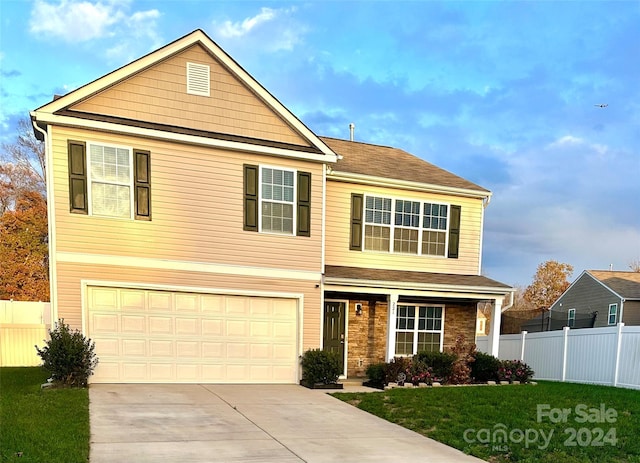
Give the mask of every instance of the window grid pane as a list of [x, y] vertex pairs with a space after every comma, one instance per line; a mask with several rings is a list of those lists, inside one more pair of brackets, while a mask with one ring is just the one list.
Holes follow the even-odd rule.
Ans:
[[439, 230], [447, 230], [448, 205], [444, 205], [428, 203], [424, 203], [424, 218], [423, 227], [424, 229]]
[[396, 200], [395, 215], [395, 225], [399, 226], [419, 228], [420, 216], [420, 202]]
[[293, 205], [263, 201], [262, 204], [262, 231], [269, 232], [291, 234], [293, 233]]
[[394, 252], [403, 253], [418, 254], [418, 230], [402, 228], [396, 228], [394, 231]]
[[445, 256], [445, 252], [446, 232], [439, 232], [426, 230], [423, 231], [422, 246], [422, 254], [426, 255]]
[[93, 214], [114, 217], [125, 218], [129, 218], [131, 214], [130, 187], [126, 186], [102, 183], [93, 182], [91, 186], [92, 200], [92, 210]]
[[366, 225], [365, 228], [365, 250], [382, 251], [388, 252], [390, 245], [390, 228], [382, 226]]
[[372, 197], [368, 196], [365, 203], [365, 222], [368, 223], [387, 225], [391, 225], [391, 198]]
[[396, 334], [395, 353], [398, 355], [413, 355], [413, 346], [414, 332], [397, 332]]
[[440, 349], [440, 341], [441, 333], [426, 333], [422, 332], [418, 333], [417, 352], [421, 352], [425, 351], [430, 352], [438, 352]]

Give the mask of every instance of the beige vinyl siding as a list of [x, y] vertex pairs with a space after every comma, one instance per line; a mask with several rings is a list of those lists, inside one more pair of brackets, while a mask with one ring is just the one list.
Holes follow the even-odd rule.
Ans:
[[[171, 260], [314, 271], [321, 272], [322, 210], [322, 164], [269, 157], [125, 136], [56, 127], [53, 131], [54, 198], [56, 210], [57, 251], [164, 259]], [[151, 151], [151, 197], [152, 221], [143, 221], [107, 218], [69, 213], [67, 144], [68, 139], [128, 146]], [[312, 172], [311, 237], [286, 236], [243, 231], [243, 163], [263, 164]]]
[[321, 294], [314, 281], [306, 281], [276, 278], [243, 277], [230, 275], [170, 270], [145, 269], [132, 267], [82, 264], [59, 262], [57, 266], [58, 274], [58, 317], [63, 319], [74, 328], [82, 329], [82, 296], [81, 280], [112, 282], [114, 286], [124, 286], [128, 284], [143, 285], [165, 285], [172, 290], [180, 290], [180, 288], [211, 288], [212, 294], [217, 290], [226, 290], [237, 291], [239, 295], [244, 291], [276, 293], [303, 294], [303, 308], [300, 322], [302, 326], [303, 349], [319, 348], [320, 338], [320, 316]]
[[[423, 193], [361, 185], [328, 180], [327, 185], [326, 241], [326, 264], [384, 269], [450, 273], [457, 274], [478, 274], [481, 230], [482, 224], [482, 203], [480, 199], [463, 198], [444, 195]], [[349, 251], [350, 227], [350, 198], [352, 193], [369, 194], [386, 197], [422, 201], [430, 201], [461, 206], [461, 221], [459, 259], [439, 257], [417, 256], [404, 254], [364, 251]]]
[[[308, 146], [308, 142], [289, 126], [246, 86], [231, 74], [200, 45], [194, 45], [186, 50], [118, 84], [99, 93], [72, 107], [73, 110], [196, 129]], [[187, 94], [186, 81], [186, 62], [210, 65], [210, 97]]]

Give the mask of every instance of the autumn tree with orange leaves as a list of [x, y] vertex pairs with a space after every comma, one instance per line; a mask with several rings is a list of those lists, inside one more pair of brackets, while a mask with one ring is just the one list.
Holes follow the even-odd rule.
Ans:
[[573, 274], [573, 266], [565, 263], [560, 263], [554, 260], [550, 260], [540, 264], [538, 267], [532, 283], [525, 289], [524, 298], [531, 303], [538, 309], [549, 309], [552, 304], [557, 300], [570, 285], [568, 278]]
[[3, 144], [0, 154], [0, 299], [10, 299], [26, 301], [49, 301], [47, 207], [45, 194], [45, 170], [44, 145], [35, 139], [29, 120], [25, 119], [19, 122], [16, 140], [10, 144]]
[[47, 213], [46, 202], [40, 193], [33, 191], [27, 191], [18, 198], [15, 209], [6, 211], [0, 218], [0, 254], [2, 262], [0, 266], [0, 299], [10, 299], [28, 301], [49, 301], [47, 225]]

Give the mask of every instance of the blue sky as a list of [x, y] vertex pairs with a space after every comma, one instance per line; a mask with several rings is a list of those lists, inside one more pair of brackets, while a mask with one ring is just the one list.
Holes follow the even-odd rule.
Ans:
[[0, 4], [0, 141], [11, 141], [17, 119], [51, 99], [52, 95], [65, 93], [200, 27], [318, 135], [348, 138], [348, 123], [355, 122], [358, 141], [397, 146], [494, 191], [485, 216], [483, 274], [510, 284], [529, 284], [538, 264], [550, 258], [574, 265], [576, 278], [583, 269], [628, 269], [629, 264], [640, 257], [640, 1], [429, 2], [251, 2], [139, 1], [3, 0]]

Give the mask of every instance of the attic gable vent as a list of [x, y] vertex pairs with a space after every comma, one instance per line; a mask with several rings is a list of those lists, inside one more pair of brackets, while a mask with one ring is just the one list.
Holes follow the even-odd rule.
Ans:
[[208, 65], [199, 64], [187, 62], [187, 93], [197, 95], [206, 96], [210, 96], [210, 69]]

